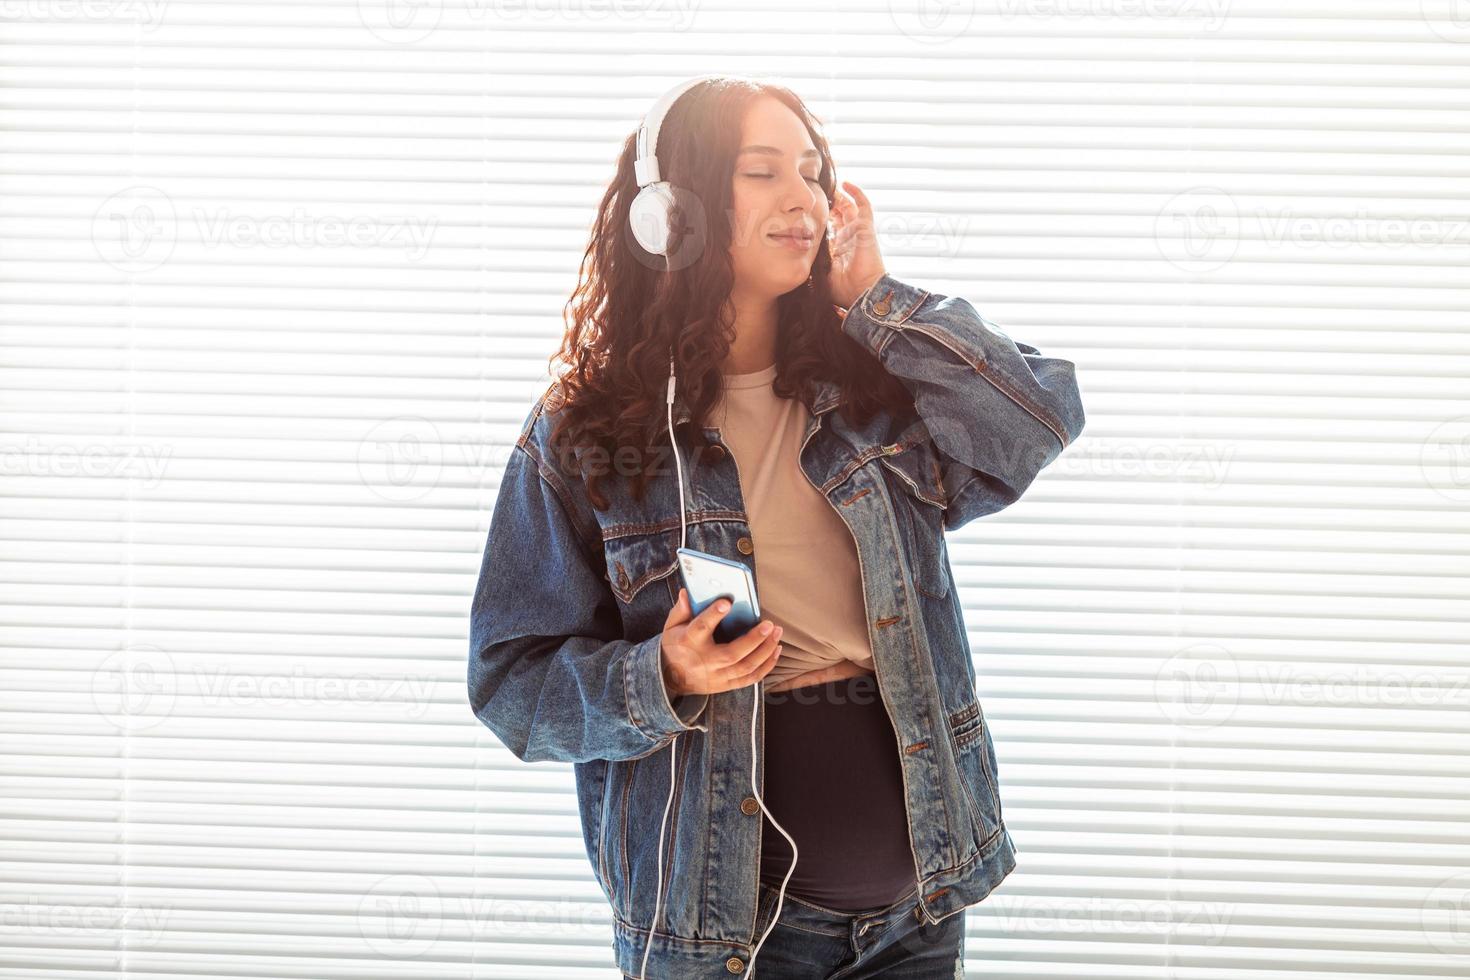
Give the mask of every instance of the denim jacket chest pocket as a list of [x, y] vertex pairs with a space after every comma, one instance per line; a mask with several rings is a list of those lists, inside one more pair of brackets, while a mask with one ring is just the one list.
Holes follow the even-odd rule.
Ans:
[[949, 593], [950, 581], [944, 538], [944, 512], [947, 501], [941, 481], [936, 450], [927, 440], [898, 442], [886, 447], [884, 453], [878, 457], [904, 537], [916, 589], [933, 598], [943, 598]]
[[626, 633], [632, 637], [660, 631], [671, 607], [676, 603], [679, 588], [676, 550], [679, 545], [679, 525], [665, 529], [605, 529], [603, 545], [607, 569], [605, 574], [623, 616]]

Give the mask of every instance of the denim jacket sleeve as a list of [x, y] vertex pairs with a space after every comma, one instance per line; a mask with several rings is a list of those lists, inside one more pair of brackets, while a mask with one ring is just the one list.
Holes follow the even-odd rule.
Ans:
[[708, 694], [682, 696], [677, 712], [664, 687], [660, 633], [638, 641], [625, 640], [615, 598], [572, 521], [559, 491], [541, 475], [536, 456], [517, 443], [505, 470], [493, 512], [470, 614], [468, 692], [474, 713], [521, 761], [579, 761], [628, 759], [652, 753], [680, 732], [709, 727], [694, 722], [708, 703]]
[[1072, 361], [1044, 355], [1032, 346], [1012, 340], [995, 325], [982, 317], [966, 299], [929, 292], [884, 274], [855, 301], [842, 320], [843, 331], [862, 344], [914, 395], [915, 409], [940, 454], [950, 462], [944, 477], [948, 500], [945, 512], [945, 529], [955, 529], [973, 519], [1003, 509], [1018, 500], [1037, 474], [1079, 436], [1086, 421]]

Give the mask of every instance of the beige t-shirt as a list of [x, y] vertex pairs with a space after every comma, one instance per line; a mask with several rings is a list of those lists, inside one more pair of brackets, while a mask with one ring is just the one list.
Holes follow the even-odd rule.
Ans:
[[722, 375], [724, 387], [710, 417], [734, 455], [753, 544], [758, 596], [762, 616], [783, 628], [781, 657], [762, 683], [764, 688], [780, 687], [803, 674], [822, 672], [812, 683], [873, 668], [856, 544], [847, 525], [798, 466], [798, 455], [809, 414], [801, 400], [780, 398], [772, 391], [777, 365], [756, 372]]

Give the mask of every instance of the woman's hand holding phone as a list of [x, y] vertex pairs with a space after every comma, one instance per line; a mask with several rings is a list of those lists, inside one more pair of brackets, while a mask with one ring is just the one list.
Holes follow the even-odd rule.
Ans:
[[[670, 700], [686, 694], [712, 694], [744, 687], [763, 679], [774, 666], [781, 651], [782, 628], [766, 620], [726, 644], [714, 640], [714, 630], [731, 606], [726, 598], [712, 603], [695, 617], [686, 590], [681, 587], [677, 601], [667, 617], [661, 640], [662, 665], [665, 685]], [[761, 633], [768, 626], [769, 633]]]

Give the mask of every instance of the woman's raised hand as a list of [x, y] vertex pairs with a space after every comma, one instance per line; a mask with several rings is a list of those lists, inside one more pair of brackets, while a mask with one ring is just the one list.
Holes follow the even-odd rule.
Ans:
[[878, 245], [871, 202], [859, 186], [849, 181], [843, 181], [829, 214], [833, 230], [827, 245], [832, 262], [829, 277], [832, 300], [845, 309], [849, 309], [886, 270]]

